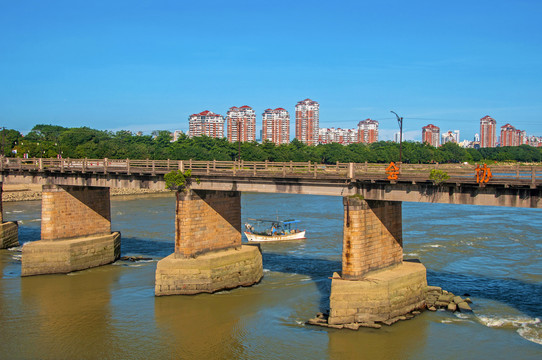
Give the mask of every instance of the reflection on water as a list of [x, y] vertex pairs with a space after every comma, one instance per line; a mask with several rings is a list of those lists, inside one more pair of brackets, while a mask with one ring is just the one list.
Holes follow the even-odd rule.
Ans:
[[[174, 252], [174, 198], [171, 193], [144, 197], [114, 198], [112, 204], [112, 228], [122, 232], [122, 255], [140, 255], [154, 259], [146, 262], [124, 262], [66, 275], [51, 275], [21, 278], [17, 251], [0, 250], [0, 334], [0, 358], [11, 359], [125, 359], [174, 358], [197, 359], [286, 359], [295, 358], [318, 359], [381, 358], [394, 359], [475, 358], [508, 358], [537, 359], [542, 357], [541, 328], [542, 269], [540, 265], [542, 217], [540, 210], [408, 203], [403, 204], [403, 220], [405, 257], [418, 257], [428, 268], [428, 282], [461, 294], [468, 293], [474, 301], [474, 315], [425, 312], [415, 319], [379, 329], [362, 329], [358, 331], [326, 329], [303, 325], [306, 320], [329, 306], [330, 276], [341, 268], [342, 201], [339, 197], [242, 194], [243, 219], [276, 217], [299, 218], [309, 237], [304, 241], [262, 245], [265, 278], [258, 285], [210, 295], [154, 297], [154, 274], [157, 260]], [[39, 240], [40, 233], [40, 202], [4, 203], [5, 220], [22, 220], [19, 237], [22, 242]]]
[[112, 323], [110, 305], [111, 295], [111, 284], [116, 281], [118, 274], [113, 273], [106, 268], [102, 268], [76, 273], [70, 276], [54, 275], [21, 278], [20, 306], [25, 310], [25, 317], [32, 321], [27, 326], [26, 336], [31, 337], [32, 345], [20, 349], [22, 356], [28, 358], [40, 358], [44, 353], [53, 358], [61, 358], [66, 354], [92, 354], [105, 359], [109, 351], [116, 351], [116, 344], [111, 332]]

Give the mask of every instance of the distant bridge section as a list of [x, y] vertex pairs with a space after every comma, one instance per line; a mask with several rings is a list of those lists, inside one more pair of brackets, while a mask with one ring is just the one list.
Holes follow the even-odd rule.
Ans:
[[[490, 167], [493, 177], [486, 183], [477, 183], [475, 166], [467, 164], [401, 164], [397, 180], [388, 179], [387, 164], [351, 163], [339, 163], [328, 165], [310, 162], [273, 162], [166, 160], [96, 159], [42, 159], [0, 158], [0, 173], [5, 184], [22, 183], [158, 189], [165, 189], [164, 175], [172, 170], [190, 171], [199, 182], [193, 181], [191, 189], [204, 190], [325, 195], [336, 196], [356, 196], [369, 200], [400, 201], [542, 208], [541, 194], [542, 186], [542, 165], [515, 165]], [[432, 169], [443, 170], [450, 178], [439, 183], [429, 178]]]

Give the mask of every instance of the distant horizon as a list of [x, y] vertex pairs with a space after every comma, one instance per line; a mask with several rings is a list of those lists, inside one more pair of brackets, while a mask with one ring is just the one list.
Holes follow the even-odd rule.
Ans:
[[206, 110], [224, 115], [230, 106], [250, 105], [260, 116], [264, 109], [283, 107], [293, 116], [296, 102], [308, 98], [320, 103], [320, 127], [353, 128], [359, 121], [369, 118], [379, 121], [382, 140], [391, 140], [398, 129], [394, 111], [404, 118], [403, 129], [407, 140], [421, 139], [421, 128], [430, 123], [446, 130], [460, 130], [462, 139], [472, 139], [479, 130], [479, 118], [489, 114], [500, 126], [509, 123], [531, 135], [542, 136], [542, 21], [542, 2], [531, 0], [499, 0], [457, 1], [452, 4], [419, 0], [412, 2], [399, 1], [322, 3], [277, 0], [271, 4], [244, 0], [229, 2], [211, 0], [201, 3], [164, 0], [158, 3], [121, 0], [84, 2], [27, 0], [23, 2], [4, 2], [0, 15], [0, 125], [27, 133], [35, 124], [53, 124], [68, 127], [86, 126], [97, 129], [116, 131], [188, 130], [188, 115]]

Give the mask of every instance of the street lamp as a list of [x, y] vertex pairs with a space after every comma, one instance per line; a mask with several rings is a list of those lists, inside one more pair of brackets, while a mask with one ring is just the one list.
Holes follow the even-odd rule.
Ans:
[[400, 130], [400, 139], [399, 158], [399, 164], [402, 164], [402, 134], [403, 118], [398, 116], [398, 114], [393, 111], [389, 111], [392, 113], [396, 115]]

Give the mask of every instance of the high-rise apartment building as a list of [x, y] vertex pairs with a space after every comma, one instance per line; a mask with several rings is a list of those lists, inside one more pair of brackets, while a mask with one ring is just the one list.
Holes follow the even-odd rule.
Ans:
[[440, 128], [432, 124], [429, 124], [429, 125], [422, 127], [422, 143], [426, 143], [434, 147], [438, 147], [440, 144]]
[[357, 129], [327, 128], [319, 128], [319, 143], [322, 144], [335, 143], [339, 143], [343, 145], [347, 145], [358, 142]]
[[460, 135], [459, 137], [460, 132], [459, 130], [455, 130], [455, 131], [450, 130], [445, 133], [442, 134], [442, 142], [440, 142], [444, 145], [445, 143], [452, 142], [458, 144], [460, 143]]
[[509, 124], [505, 124], [505, 125], [501, 127], [501, 132], [500, 143], [501, 147], [510, 146], [517, 146], [516, 143], [516, 128]]
[[488, 115], [480, 119], [480, 148], [496, 147], [496, 121]]
[[520, 130], [509, 124], [507, 124], [501, 127], [500, 145], [501, 147], [508, 146], [519, 146], [527, 143], [527, 136], [525, 131]]
[[233, 142], [239, 141], [244, 142], [251, 142], [256, 140], [256, 115], [254, 110], [249, 106], [245, 105], [240, 107], [231, 107], [227, 113], [227, 133], [228, 141]]
[[366, 119], [358, 123], [358, 142], [368, 144], [373, 143], [378, 141], [378, 128], [379, 122], [371, 119]]
[[290, 116], [287, 110], [283, 108], [277, 108], [273, 110], [269, 108], [265, 110], [262, 116], [262, 141], [267, 140], [272, 142], [277, 145], [289, 143], [290, 133]]
[[542, 147], [542, 136], [528, 136], [526, 142], [527, 144], [534, 147]]
[[204, 135], [215, 138], [224, 138], [224, 118], [221, 114], [216, 114], [208, 110], [206, 110], [197, 114], [193, 114], [189, 116], [189, 136], [190, 138]]
[[317, 145], [319, 133], [319, 103], [308, 98], [297, 103], [295, 107], [296, 113], [296, 131], [295, 135], [298, 140], [307, 145]]

